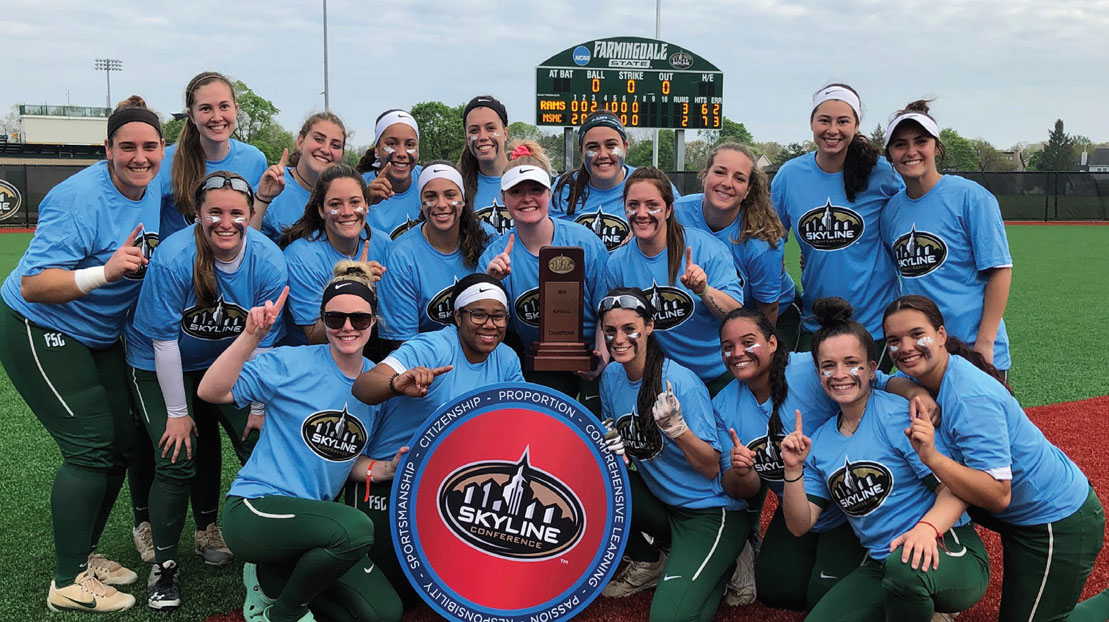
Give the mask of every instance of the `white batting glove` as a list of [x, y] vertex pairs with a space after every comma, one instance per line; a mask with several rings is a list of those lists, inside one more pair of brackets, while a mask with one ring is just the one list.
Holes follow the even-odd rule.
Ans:
[[673, 392], [670, 381], [666, 381], [666, 391], [660, 393], [652, 407], [652, 414], [657, 425], [669, 438], [674, 439], [686, 432], [688, 428], [682, 416], [680, 403]]
[[603, 421], [602, 423], [606, 431], [603, 440], [604, 446], [611, 452], [620, 456], [625, 456], [625, 449], [623, 440], [621, 435], [615, 427], [614, 420], [610, 418]]

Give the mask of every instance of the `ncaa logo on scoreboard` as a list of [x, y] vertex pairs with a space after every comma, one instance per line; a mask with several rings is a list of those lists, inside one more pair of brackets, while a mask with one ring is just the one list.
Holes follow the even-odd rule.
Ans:
[[575, 64], [579, 66], [584, 66], [588, 64], [591, 59], [591, 52], [585, 45], [579, 45], [572, 51], [572, 58]]
[[609, 582], [620, 562], [630, 525], [628, 480], [623, 461], [604, 447], [605, 427], [578, 403], [558, 391], [527, 383], [506, 383], [479, 388], [443, 404], [416, 432], [409, 452], [402, 457], [393, 484], [390, 522], [396, 553], [413, 588], [438, 613], [446, 618], [487, 619], [529, 622], [571, 618], [587, 606]]

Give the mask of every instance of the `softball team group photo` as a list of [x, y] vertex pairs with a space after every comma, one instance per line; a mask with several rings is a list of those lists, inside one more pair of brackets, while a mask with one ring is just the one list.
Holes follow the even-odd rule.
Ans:
[[[218, 72], [202, 72], [183, 88], [186, 119], [178, 142], [166, 146], [158, 115], [137, 95], [121, 101], [108, 118], [104, 159], [57, 184], [42, 200], [31, 245], [0, 288], [0, 364], [62, 454], [50, 494], [56, 567], [40, 595], [51, 611], [115, 612], [144, 601], [153, 611], [173, 611], [194, 594], [180, 561], [195, 554], [211, 566], [242, 565], [243, 615], [248, 622], [395, 622], [423, 603], [405, 575], [390, 536], [391, 481], [414, 433], [443, 405], [480, 386], [530, 381], [575, 397], [607, 427], [605, 446], [628, 464], [632, 512], [624, 562], [600, 597], [614, 600], [651, 589], [650, 622], [711, 621], [719, 608], [752, 604], [797, 611], [812, 621], [950, 621], [984, 597], [992, 570], [978, 528], [998, 533], [1004, 556], [999, 621], [1103, 622], [1109, 618], [1109, 590], [1079, 602], [1104, 540], [1104, 510], [1086, 475], [1029, 420], [1007, 382], [1012, 360], [1004, 317], [1014, 270], [998, 201], [980, 184], [937, 170], [945, 147], [925, 99], [888, 112], [883, 152], [860, 132], [861, 96], [845, 83], [826, 84], [813, 94], [808, 120], [816, 150], [788, 161], [769, 179], [749, 146], [732, 142], [715, 144], [699, 177], [704, 192], [682, 196], [664, 171], [627, 165], [628, 135], [617, 114], [597, 110], [575, 130], [581, 166], [558, 175], [540, 144], [510, 136], [508, 110], [492, 95], [476, 95], [462, 111], [466, 146], [457, 162], [421, 160], [419, 123], [404, 109], [382, 111], [370, 146], [355, 168], [342, 163], [349, 133], [337, 114], [309, 115], [281, 160], [270, 166], [259, 149], [232, 138], [239, 110], [233, 81]], [[521, 364], [539, 335], [540, 248], [576, 246], [584, 250], [583, 335], [594, 359], [588, 372], [532, 371]], [[97, 546], [124, 483], [130, 488], [133, 539], [144, 568], [127, 568]], [[801, 252], [800, 283], [785, 268], [785, 246], [791, 231]], [[228, 490], [222, 487], [225, 446], [242, 465]], [[772, 494], [777, 507], [763, 529], [762, 508]]]

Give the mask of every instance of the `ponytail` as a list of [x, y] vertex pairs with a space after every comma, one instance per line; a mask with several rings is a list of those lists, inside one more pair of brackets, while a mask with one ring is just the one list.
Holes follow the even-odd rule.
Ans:
[[215, 273], [215, 263], [214, 254], [208, 242], [205, 238], [202, 225], [198, 222], [194, 227], [194, 238], [197, 251], [194, 263], [193, 278], [193, 287], [198, 306], [209, 307], [215, 304], [218, 296], [218, 288]]
[[863, 192], [868, 188], [870, 175], [877, 163], [879, 156], [879, 150], [862, 133], [855, 135], [847, 149], [843, 172], [844, 189], [848, 200], [854, 202], [859, 194]]
[[[178, 142], [171, 169], [171, 184], [173, 188], [173, 200], [179, 212], [188, 219], [195, 216], [197, 207], [194, 203], [193, 191], [205, 175], [207, 163], [200, 137], [200, 133], [190, 116], [186, 116]], [[185, 96], [185, 111], [190, 112], [195, 103], [195, 94], [198, 89], [213, 82], [223, 82], [230, 90], [232, 99], [238, 105], [234, 86], [227, 77], [219, 73], [210, 71], [201, 73], [192, 78], [186, 87]]]
[[[769, 374], [770, 397], [772, 406], [772, 411], [768, 421], [768, 432], [770, 436], [781, 437], [783, 432], [783, 427], [780, 412], [780, 408], [788, 396], [788, 386], [785, 373], [789, 363], [789, 350], [780, 342], [770, 361]], [[750, 307], [740, 307], [729, 312], [724, 318], [720, 325], [720, 332], [721, 336], [728, 322], [737, 319], [747, 319], [754, 323], [758, 330], [768, 342], [772, 337], [776, 339], [773, 327], [764, 314]]]

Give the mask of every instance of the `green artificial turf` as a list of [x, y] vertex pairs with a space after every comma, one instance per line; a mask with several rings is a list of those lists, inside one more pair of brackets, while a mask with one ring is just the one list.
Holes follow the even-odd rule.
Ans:
[[[1031, 406], [1109, 394], [1106, 309], [1109, 294], [1109, 226], [1011, 226], [1007, 228], [1015, 265], [1013, 288], [1006, 316], [1015, 362], [1011, 380], [1023, 405]], [[53, 442], [0, 371], [0, 501], [0, 518], [0, 566], [6, 569], [0, 600], [5, 620], [88, 620], [87, 614], [48, 614], [44, 601], [54, 566], [50, 522], [49, 490], [60, 457]], [[183, 608], [172, 614], [153, 613], [144, 605], [146, 572], [131, 542], [130, 498], [125, 486], [105, 531], [101, 551], [140, 573], [140, 581], [123, 589], [135, 595], [139, 603], [131, 611], [110, 616], [112, 620], [158, 620], [197, 621], [242, 605], [241, 564], [219, 569], [204, 566], [192, 552], [192, 524], [190, 518], [182, 538], [182, 572]], [[7, 275], [26, 247], [31, 234], [0, 234], [0, 275]], [[224, 441], [225, 488], [238, 468], [231, 451]], [[797, 249], [792, 239], [787, 249], [787, 265], [798, 278]]]

